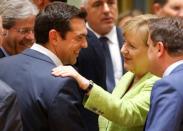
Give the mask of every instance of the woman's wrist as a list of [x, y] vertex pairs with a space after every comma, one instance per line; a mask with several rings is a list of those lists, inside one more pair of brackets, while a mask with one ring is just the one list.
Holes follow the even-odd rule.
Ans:
[[89, 83], [89, 80], [84, 77], [80, 75], [78, 78], [79, 78], [78, 82], [81, 89], [84, 90], [88, 87]]
[[90, 80], [88, 85], [87, 88], [84, 89], [85, 94], [88, 94], [88, 96], [90, 92], [94, 85], [94, 82], [91, 80]]

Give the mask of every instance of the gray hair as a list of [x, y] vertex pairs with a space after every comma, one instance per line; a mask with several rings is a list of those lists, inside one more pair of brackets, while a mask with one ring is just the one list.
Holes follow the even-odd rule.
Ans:
[[0, 15], [2, 16], [3, 22], [3, 28], [8, 29], [9, 29], [13, 26], [14, 26], [15, 23], [17, 19], [26, 19], [28, 17], [36, 15], [38, 12], [37, 8], [28, 0], [0, 0]]

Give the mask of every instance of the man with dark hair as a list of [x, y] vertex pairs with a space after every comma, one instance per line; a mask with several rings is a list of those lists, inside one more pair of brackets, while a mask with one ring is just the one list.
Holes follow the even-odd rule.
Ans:
[[148, 44], [149, 48], [148, 51], [148, 55], [150, 62], [150, 71], [154, 74], [163, 78], [156, 82], [153, 88], [151, 96], [151, 101], [150, 110], [148, 115], [146, 124], [145, 131], [183, 131], [183, 86], [182, 88], [183, 82], [183, 41], [183, 19], [176, 17], [166, 17], [162, 18], [156, 19], [150, 21], [149, 24], [150, 31], [148, 40]]
[[81, 48], [86, 48], [87, 46], [86, 38], [87, 32], [85, 22], [86, 12], [81, 12], [80, 10], [73, 6], [68, 5], [62, 2], [54, 2], [50, 4], [37, 15], [35, 22], [35, 29], [34, 27], [36, 43], [32, 47], [17, 55], [8, 57], [0, 60], [0, 78], [9, 84], [17, 92], [19, 103], [20, 103], [23, 122], [24, 131], [87, 131], [86, 127], [84, 123], [83, 118], [84, 117], [82, 113], [84, 109], [82, 105], [82, 99], [80, 90], [78, 90], [77, 84], [74, 80], [69, 77], [65, 78], [58, 78], [51, 75], [51, 69], [59, 65], [74, 64]]
[[55, 1], [66, 2], [68, 1], [66, 0], [32, 0], [32, 2], [36, 5], [39, 10], [41, 10], [48, 4]]
[[152, 8], [154, 13], [157, 15], [162, 16], [179, 16], [183, 17], [183, 0], [154, 0]]

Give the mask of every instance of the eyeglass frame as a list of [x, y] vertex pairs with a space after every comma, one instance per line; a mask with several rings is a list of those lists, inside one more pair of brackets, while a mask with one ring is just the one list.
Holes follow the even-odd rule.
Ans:
[[34, 33], [34, 29], [32, 28], [25, 28], [27, 27], [21, 28], [17, 28], [13, 27], [12, 29], [13, 29], [17, 32], [23, 35], [26, 35], [30, 33]]

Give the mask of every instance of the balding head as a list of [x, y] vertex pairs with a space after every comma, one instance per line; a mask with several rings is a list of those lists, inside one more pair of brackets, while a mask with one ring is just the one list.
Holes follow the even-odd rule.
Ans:
[[87, 13], [87, 20], [88, 24], [91, 28], [93, 30], [100, 35], [105, 35], [111, 31], [115, 24], [115, 20], [116, 22], [118, 12], [117, 7], [117, 0], [82, 0], [82, 3], [81, 8], [83, 8]]

